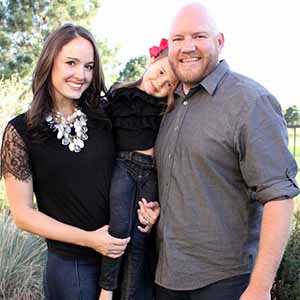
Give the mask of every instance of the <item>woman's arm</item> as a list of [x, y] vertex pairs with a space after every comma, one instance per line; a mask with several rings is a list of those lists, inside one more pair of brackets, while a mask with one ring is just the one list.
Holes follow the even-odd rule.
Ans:
[[129, 240], [129, 238], [125, 239], [117, 239], [108, 234], [108, 227], [107, 225], [94, 231], [86, 231], [76, 227], [65, 224], [56, 220], [33, 208], [33, 190], [32, 179], [31, 177], [25, 181], [19, 180], [9, 173], [5, 178], [5, 184], [10, 208], [16, 225], [22, 229], [45, 238], [83, 246], [92, 248], [104, 255], [113, 258], [117, 258], [123, 254]]

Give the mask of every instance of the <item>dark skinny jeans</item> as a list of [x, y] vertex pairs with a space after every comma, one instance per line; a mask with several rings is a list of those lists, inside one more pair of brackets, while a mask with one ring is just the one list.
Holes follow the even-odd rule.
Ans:
[[153, 157], [136, 152], [123, 151], [118, 153], [112, 179], [110, 195], [110, 225], [109, 232], [113, 237], [121, 238], [132, 237], [123, 256], [116, 259], [112, 259], [107, 257], [103, 257], [101, 272], [100, 286], [107, 290], [115, 290], [118, 286], [118, 281], [121, 265], [124, 262], [124, 270], [121, 288], [121, 300], [138, 300], [137, 292], [138, 286], [143, 285], [139, 280], [144, 277], [142, 273], [143, 272], [146, 247], [148, 235], [139, 231], [137, 227], [139, 224], [137, 215], [138, 203], [142, 197], [150, 201], [158, 201], [157, 178]]

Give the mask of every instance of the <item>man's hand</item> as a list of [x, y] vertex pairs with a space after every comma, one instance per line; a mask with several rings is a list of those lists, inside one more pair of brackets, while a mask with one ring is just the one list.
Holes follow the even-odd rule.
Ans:
[[260, 290], [259, 288], [251, 287], [251, 285], [249, 285], [242, 295], [241, 294], [240, 300], [271, 300], [270, 290]]

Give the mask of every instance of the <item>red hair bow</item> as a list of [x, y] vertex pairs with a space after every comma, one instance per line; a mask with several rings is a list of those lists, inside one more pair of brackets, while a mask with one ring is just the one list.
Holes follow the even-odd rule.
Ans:
[[149, 49], [150, 55], [151, 59], [152, 57], [157, 58], [162, 51], [166, 49], [168, 49], [168, 40], [164, 38], [162, 38], [162, 39], [159, 46], [154, 46]]

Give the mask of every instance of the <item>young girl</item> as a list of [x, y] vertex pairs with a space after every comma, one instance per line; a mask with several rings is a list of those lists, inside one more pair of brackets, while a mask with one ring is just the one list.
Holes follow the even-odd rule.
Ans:
[[[121, 289], [121, 299], [132, 300], [139, 300], [141, 296], [137, 297], [137, 291], [142, 275], [147, 237], [146, 231], [151, 227], [153, 220], [148, 217], [139, 226], [137, 214], [138, 202], [143, 198], [150, 202], [158, 200], [157, 182], [154, 157], [154, 145], [164, 111], [170, 111], [172, 104], [172, 93], [176, 86], [176, 78], [168, 62], [168, 45], [166, 39], [162, 39], [160, 46], [150, 48], [151, 61], [148, 68], [144, 74], [138, 81], [131, 83], [116, 83], [108, 93], [109, 109], [113, 126], [113, 130], [117, 152], [117, 157], [111, 184], [110, 199], [110, 227], [109, 231], [112, 236], [119, 238], [131, 237], [131, 241], [127, 246], [124, 264], [124, 271]], [[122, 257], [115, 259], [104, 257], [102, 265], [100, 285], [102, 289], [100, 299], [104, 300], [112, 299], [113, 290], [117, 288]], [[146, 225], [144, 231], [142, 225]]]

